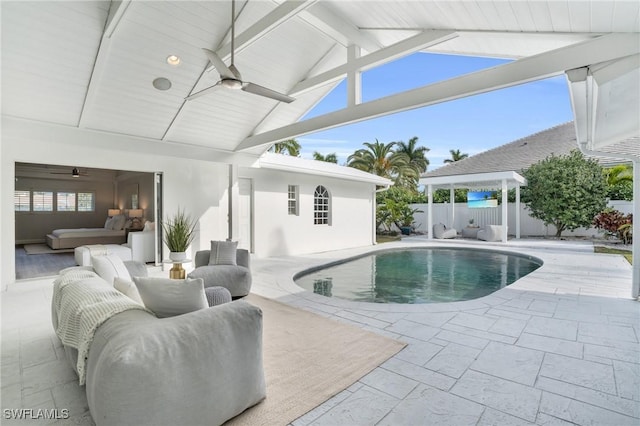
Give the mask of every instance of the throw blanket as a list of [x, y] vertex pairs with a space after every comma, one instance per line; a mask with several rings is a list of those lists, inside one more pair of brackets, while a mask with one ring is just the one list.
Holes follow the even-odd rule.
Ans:
[[77, 369], [80, 385], [85, 385], [86, 373], [85, 369], [91, 344], [97, 328], [114, 315], [128, 310], [137, 309], [152, 313], [141, 305], [135, 302], [109, 285], [93, 271], [81, 270], [73, 270], [62, 275], [54, 281], [54, 290], [52, 302], [53, 324], [57, 335], [65, 346], [69, 346], [78, 350]]
[[91, 256], [101, 256], [106, 255], [108, 254], [108, 250], [106, 246], [104, 245], [99, 244], [96, 244], [92, 245], [86, 245], [86, 246], [89, 250]]

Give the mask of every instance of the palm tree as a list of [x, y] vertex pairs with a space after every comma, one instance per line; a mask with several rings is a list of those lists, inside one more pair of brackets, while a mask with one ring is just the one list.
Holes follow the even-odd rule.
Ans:
[[631, 164], [620, 164], [605, 170], [608, 185], [612, 186], [623, 183], [628, 182], [633, 182], [633, 172]]
[[368, 148], [359, 149], [347, 158], [347, 165], [373, 174], [395, 180], [398, 184], [402, 185], [406, 183], [406, 179], [414, 179], [417, 177], [416, 172], [409, 164], [409, 159], [406, 154], [396, 152], [392, 149], [396, 144], [394, 141], [387, 144], [380, 142], [376, 139], [376, 143], [362, 143]]
[[458, 149], [456, 150], [450, 150], [451, 155], [451, 159], [446, 159], [442, 162], [447, 163], [451, 163], [459, 161], [464, 159], [468, 157], [468, 153], [463, 153]]
[[[408, 143], [401, 141], [397, 143], [396, 153], [405, 153], [409, 159], [409, 166], [413, 168], [418, 176], [426, 171], [430, 161], [427, 159], [425, 154], [429, 151], [429, 148], [423, 146], [417, 147], [416, 146], [419, 137], [415, 136], [410, 139]], [[417, 184], [417, 179], [415, 183]]]
[[283, 154], [287, 153], [291, 156], [298, 157], [300, 154], [301, 146], [296, 139], [290, 139], [276, 143], [271, 147], [269, 151], [279, 154]]
[[328, 162], [337, 164], [338, 161], [336, 153], [330, 153], [326, 155], [324, 155], [316, 151], [313, 154], [313, 156], [314, 160]]

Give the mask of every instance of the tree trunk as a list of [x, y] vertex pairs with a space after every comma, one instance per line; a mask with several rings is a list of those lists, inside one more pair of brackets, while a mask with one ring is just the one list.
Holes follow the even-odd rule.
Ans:
[[561, 223], [556, 223], [558, 224], [555, 224], [557, 231], [555, 235], [556, 238], [560, 238], [562, 233], [565, 229], [565, 225]]

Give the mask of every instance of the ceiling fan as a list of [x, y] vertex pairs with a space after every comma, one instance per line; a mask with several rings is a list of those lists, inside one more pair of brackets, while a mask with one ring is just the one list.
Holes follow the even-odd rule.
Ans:
[[225, 64], [215, 51], [204, 48], [202, 48], [211, 63], [219, 73], [220, 79], [216, 84], [212, 86], [197, 92], [185, 98], [187, 100], [191, 100], [206, 94], [216, 89], [221, 86], [225, 88], [236, 90], [242, 90], [246, 92], [288, 103], [294, 102], [295, 98], [256, 84], [242, 80], [241, 74], [234, 64], [235, 19], [235, 0], [232, 0], [231, 39], [231, 62], [229, 66]]
[[88, 174], [84, 172], [80, 172], [78, 168], [74, 167], [71, 172], [72, 173], [66, 172], [50, 172], [50, 174], [70, 175], [72, 177], [76, 178], [82, 176], [88, 176]]

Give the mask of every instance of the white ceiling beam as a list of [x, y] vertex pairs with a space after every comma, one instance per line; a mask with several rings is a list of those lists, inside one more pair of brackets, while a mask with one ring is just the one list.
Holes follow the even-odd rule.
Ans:
[[491, 68], [393, 95], [327, 114], [270, 131], [248, 137], [237, 146], [237, 151], [296, 137], [314, 132], [416, 108], [500, 89], [545, 78], [563, 73], [567, 70], [637, 54], [640, 50], [640, 40], [635, 33], [617, 33], [603, 36], [598, 38], [518, 60], [501, 66]]
[[365, 56], [360, 57], [344, 64], [313, 77], [304, 80], [297, 84], [288, 94], [294, 97], [323, 85], [336, 82], [345, 78], [350, 71], [365, 71], [380, 65], [429, 47], [457, 37], [456, 32], [436, 30], [429, 30], [385, 48], [376, 51]]
[[109, 12], [94, 64], [87, 90], [78, 121], [78, 127], [84, 127], [88, 115], [94, 102], [98, 88], [98, 83], [101, 79], [101, 77], [105, 70], [108, 59], [111, 42], [111, 38], [125, 14], [131, 2], [130, 0], [124, 0], [120, 1], [113, 1], [110, 6]]
[[322, 4], [318, 4], [300, 14], [301, 18], [317, 29], [341, 44], [346, 47], [352, 44], [358, 45], [368, 52], [373, 52], [383, 47], [374, 37], [362, 31], [352, 23], [345, 20], [345, 19], [334, 13]]
[[[279, 5], [264, 17], [256, 22], [243, 32], [237, 36], [234, 42], [235, 54], [239, 53], [261, 38], [304, 10], [316, 3], [319, 0], [287, 0]], [[231, 43], [229, 42], [218, 48], [216, 54], [225, 61], [231, 57]]]

